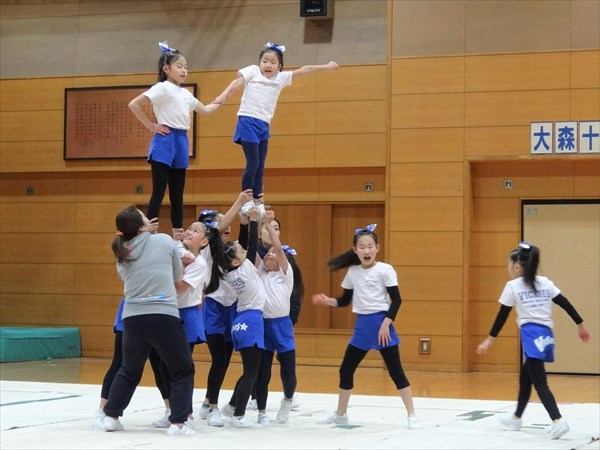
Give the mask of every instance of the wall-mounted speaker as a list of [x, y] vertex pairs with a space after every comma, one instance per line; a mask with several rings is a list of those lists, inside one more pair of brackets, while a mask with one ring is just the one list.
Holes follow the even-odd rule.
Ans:
[[300, 16], [310, 18], [333, 18], [333, 0], [300, 0]]

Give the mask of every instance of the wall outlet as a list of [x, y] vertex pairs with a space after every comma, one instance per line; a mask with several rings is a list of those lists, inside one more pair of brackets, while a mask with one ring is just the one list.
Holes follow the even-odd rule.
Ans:
[[374, 187], [373, 183], [369, 182], [364, 184], [364, 191], [367, 192], [372, 192], [374, 188]]
[[420, 338], [419, 341], [419, 354], [422, 354], [427, 355], [431, 354], [431, 339], [426, 337], [424, 338]]
[[143, 194], [143, 185], [136, 185], [135, 188], [135, 193], [138, 194]]

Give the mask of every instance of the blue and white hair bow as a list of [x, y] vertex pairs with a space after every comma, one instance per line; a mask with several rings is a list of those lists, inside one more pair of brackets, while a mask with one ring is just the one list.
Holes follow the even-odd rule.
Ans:
[[205, 209], [201, 211], [200, 210], [200, 215], [203, 216], [214, 215], [218, 214], [218, 211], [214, 209]]
[[283, 251], [293, 256], [296, 256], [297, 254], [298, 253], [294, 250], [296, 249], [291, 248], [287, 245], [282, 245], [281, 247]]
[[267, 42], [264, 47], [272, 49], [280, 53], [281, 53], [285, 52], [286, 48], [286, 47], [282, 45], [278, 45], [277, 43]]
[[377, 226], [377, 224], [371, 224], [363, 228], [357, 228], [355, 231], [355, 235], [360, 233], [363, 232], [374, 232]]
[[530, 250], [531, 248], [531, 244], [527, 242], [523, 241], [524, 242], [520, 242], [518, 246], [519, 246], [519, 248], [526, 250]]
[[204, 226], [210, 227], [208, 228], [216, 229], [218, 225], [218, 222], [216, 221], [207, 221], [203, 223], [206, 225]]
[[166, 40], [163, 42], [159, 42], [159, 46], [162, 52], [166, 53], [173, 52], [177, 52], [177, 50], [173, 48], [170, 48]]

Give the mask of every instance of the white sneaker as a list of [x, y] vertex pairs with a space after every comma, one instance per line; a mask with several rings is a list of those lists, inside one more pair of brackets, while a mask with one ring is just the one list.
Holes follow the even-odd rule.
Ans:
[[244, 416], [234, 416], [232, 419], [232, 426], [236, 428], [245, 428], [249, 429], [256, 428], [262, 428], [262, 425], [258, 423], [251, 420]]
[[515, 416], [511, 414], [510, 416], [505, 415], [499, 417], [499, 421], [500, 421], [504, 429], [511, 431], [520, 431], [522, 424], [522, 419]]
[[171, 422], [169, 421], [169, 417], [171, 414], [171, 410], [166, 408], [164, 416], [152, 422], [152, 425], [157, 428], [168, 428], [171, 426]]
[[103, 429], [103, 423], [104, 419], [106, 416], [103, 410], [102, 409], [98, 409], [92, 418], [92, 423], [95, 428], [99, 429]]
[[280, 408], [277, 414], [277, 419], [279, 423], [285, 423], [288, 421], [290, 412], [292, 409], [293, 405], [293, 401], [291, 398], [289, 401], [284, 398], [281, 401]]
[[420, 419], [414, 413], [410, 415], [409, 415], [407, 419], [408, 423], [408, 428], [412, 430], [416, 429], [420, 429], [422, 427]]
[[266, 210], [263, 203], [261, 202], [257, 203], [255, 205], [258, 209], [260, 213], [257, 219], [260, 222], [264, 221]]
[[215, 408], [211, 410], [208, 414], [207, 419], [207, 424], [210, 426], [219, 427], [223, 427], [224, 425], [224, 421], [222, 416], [219, 410]]
[[570, 428], [567, 422], [563, 417], [552, 423], [547, 432], [550, 439], [558, 439], [565, 434], [570, 430]]
[[257, 422], [261, 425], [266, 426], [267, 426], [270, 424], [270, 420], [269, 416], [265, 413], [259, 413]]
[[180, 429], [177, 425], [173, 424], [170, 425], [166, 433], [169, 436], [188, 436], [195, 435], [196, 431], [189, 420], [184, 423]]
[[298, 397], [295, 393], [294, 396], [292, 398], [292, 411], [298, 411], [300, 408], [300, 400], [298, 400]]
[[114, 431], [123, 431], [124, 429], [123, 425], [120, 422], [118, 418], [114, 418], [107, 416], [106, 416], [103, 421], [102, 425], [102, 429], [109, 432]]
[[255, 205], [254, 201], [252, 200], [250, 200], [245, 203], [242, 206], [240, 210], [241, 213], [247, 216], [249, 212]]
[[199, 418], [203, 420], [206, 420], [208, 416], [210, 411], [209, 412], [210, 408], [208, 404], [202, 403], [201, 408], [200, 406]]
[[346, 414], [340, 416], [335, 411], [331, 413], [331, 415], [324, 419], [317, 421], [317, 424], [332, 424], [343, 425], [348, 424], [348, 415]]
[[247, 410], [258, 410], [257, 404], [257, 400], [255, 399], [250, 399], [248, 402], [246, 409]]
[[229, 417], [233, 417], [235, 410], [233, 406], [228, 403], [223, 407], [222, 407], [220, 411], [222, 415], [222, 416]]

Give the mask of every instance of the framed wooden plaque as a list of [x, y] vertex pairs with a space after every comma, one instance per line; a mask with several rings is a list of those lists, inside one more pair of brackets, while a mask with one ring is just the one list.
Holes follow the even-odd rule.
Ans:
[[[92, 159], [147, 158], [152, 133], [137, 119], [128, 106], [131, 100], [149, 89], [151, 85], [140, 85], [136, 86], [126, 86], [65, 88], [64, 160]], [[194, 158], [196, 154], [196, 113], [194, 112], [188, 132], [190, 158]], [[197, 83], [183, 84], [197, 99]], [[146, 113], [155, 121], [152, 106], [148, 104]]]

